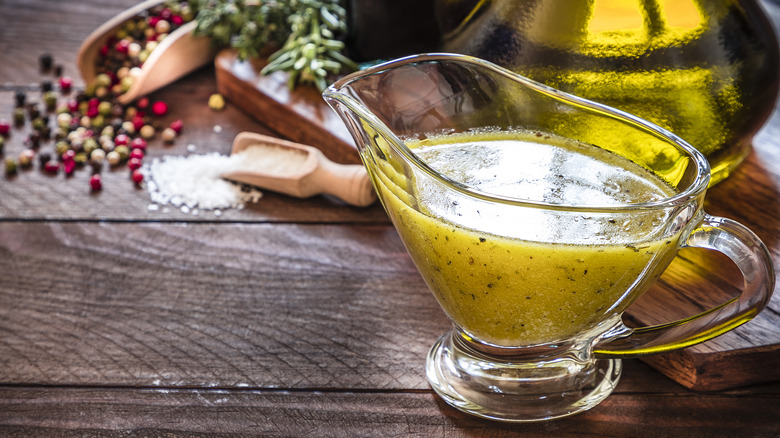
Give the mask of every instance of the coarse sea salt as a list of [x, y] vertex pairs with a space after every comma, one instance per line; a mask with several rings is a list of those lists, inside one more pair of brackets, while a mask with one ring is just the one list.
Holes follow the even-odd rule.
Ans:
[[262, 192], [256, 188], [244, 186], [222, 179], [221, 174], [232, 171], [242, 171], [259, 172], [279, 176], [288, 175], [298, 170], [305, 161], [308, 155], [304, 152], [271, 145], [259, 144], [253, 145], [238, 153], [228, 156], [217, 153], [156, 158], [142, 169], [152, 203], [160, 205], [171, 205], [186, 214], [196, 214], [200, 210], [213, 210], [215, 215], [220, 216], [225, 209], [234, 208], [239, 209], [248, 203], [256, 203], [262, 196]]

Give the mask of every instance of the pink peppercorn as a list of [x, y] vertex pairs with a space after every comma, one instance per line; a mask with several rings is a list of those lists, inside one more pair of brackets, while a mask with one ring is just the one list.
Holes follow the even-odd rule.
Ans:
[[100, 47], [100, 51], [99, 52], [101, 57], [106, 57], [108, 54], [110, 49], [108, 44], [107, 44]]
[[75, 169], [76, 165], [75, 161], [73, 160], [69, 160], [71, 161], [64, 162], [63, 165], [63, 169], [66, 175], [72, 175]]
[[118, 41], [115, 45], [115, 50], [119, 53], [123, 53], [121, 54], [127, 53], [129, 45], [129, 41], [123, 39]]
[[72, 99], [67, 102], [67, 105], [69, 112], [74, 113], [78, 111], [79, 107], [79, 103], [76, 99]]
[[144, 175], [140, 169], [134, 169], [131, 174], [131, 178], [135, 184], [140, 184], [142, 183], [144, 179]]
[[64, 76], [59, 79], [60, 87], [60, 91], [63, 93], [69, 93], [72, 87], [72, 80], [70, 77]]
[[132, 149], [129, 155], [129, 158], [132, 159], [134, 158], [143, 159], [144, 155], [145, 155], [142, 149], [141, 149], [136, 148]]
[[143, 97], [137, 101], [136, 106], [139, 109], [146, 109], [149, 105], [149, 101], [148, 97]]
[[130, 139], [128, 135], [124, 134], [118, 134], [114, 139], [114, 144], [117, 146], [123, 145], [127, 145], [130, 141]]
[[5, 136], [9, 134], [10, 130], [10, 126], [11, 126], [9, 121], [5, 119], [0, 119], [0, 135]]
[[152, 112], [157, 116], [161, 116], [165, 115], [168, 111], [168, 107], [166, 103], [161, 101], [156, 101], [152, 106]]
[[137, 115], [133, 118], [132, 122], [136, 131], [140, 130], [145, 124], [145, 122], [142, 116]]
[[142, 160], [137, 158], [132, 158], [130, 159], [129, 159], [127, 164], [129, 169], [132, 171], [140, 168], [142, 164]]
[[56, 160], [48, 160], [44, 165], [44, 171], [51, 174], [55, 174], [58, 173], [60, 167], [60, 163]]
[[94, 106], [95, 107], [92, 106], [88, 108], [87, 111], [86, 115], [91, 118], [94, 118], [98, 116], [99, 115], [99, 111], [98, 107]]
[[180, 134], [183, 128], [183, 121], [179, 119], [172, 122], [171, 121], [170, 128], [172, 129], [178, 134]]
[[100, 105], [100, 100], [97, 98], [92, 98], [88, 100], [88, 107], [98, 107], [99, 103]]
[[175, 15], [171, 17], [171, 20], [170, 20], [173, 25], [179, 26], [183, 24], [184, 23], [184, 19], [181, 16]]
[[136, 150], [134, 149], [145, 150], [147, 147], [147, 142], [145, 139], [141, 138], [134, 138], [130, 144], [131, 149]]
[[149, 26], [149, 27], [154, 28], [156, 25], [161, 19], [160, 17], [156, 16], [152, 16], [147, 19]]
[[102, 189], [102, 182], [100, 174], [93, 174], [90, 178], [89, 182], [90, 186], [93, 191], [98, 191]]
[[71, 149], [69, 149], [64, 152], [61, 156], [63, 163], [74, 162], [76, 152]]

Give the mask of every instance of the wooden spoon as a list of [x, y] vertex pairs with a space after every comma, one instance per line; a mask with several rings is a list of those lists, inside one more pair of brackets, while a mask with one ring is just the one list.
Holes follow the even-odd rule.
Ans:
[[264, 172], [239, 169], [222, 174], [223, 178], [251, 185], [296, 197], [305, 198], [319, 194], [327, 194], [335, 196], [352, 205], [364, 207], [370, 205], [377, 199], [364, 165], [345, 165], [332, 162], [317, 148], [250, 132], [243, 132], [238, 134], [234, 140], [231, 153], [233, 155], [253, 146], [273, 146], [283, 148], [293, 153], [298, 153], [307, 156], [299, 168], [282, 172]]
[[[171, 33], [153, 50], [141, 68], [141, 74], [135, 78], [131, 87], [116, 100], [123, 104], [129, 104], [134, 100], [171, 83], [202, 66], [213, 61], [216, 51], [207, 37], [194, 37], [193, 31], [197, 23], [192, 21], [181, 26]], [[129, 20], [144, 11], [162, 3], [162, 0], [148, 0], [124, 11], [102, 25], [90, 34], [83, 43], [77, 56], [77, 65], [83, 79], [88, 85], [97, 75], [95, 67], [100, 49], [113, 34]]]

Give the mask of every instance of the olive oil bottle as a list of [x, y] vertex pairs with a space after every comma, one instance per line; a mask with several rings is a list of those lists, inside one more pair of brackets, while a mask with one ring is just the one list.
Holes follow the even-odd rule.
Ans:
[[445, 51], [467, 54], [485, 59], [556, 88], [615, 107], [656, 123], [680, 136], [706, 155], [711, 164], [714, 184], [726, 178], [749, 153], [753, 137], [771, 113], [778, 91], [778, 47], [772, 27], [760, 6], [754, 0], [438, 0], [437, 11]]

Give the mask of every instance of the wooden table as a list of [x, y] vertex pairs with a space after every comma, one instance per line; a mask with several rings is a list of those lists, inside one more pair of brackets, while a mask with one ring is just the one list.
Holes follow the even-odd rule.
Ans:
[[[238, 435], [289, 436], [449, 436], [780, 436], [780, 383], [770, 383], [714, 392], [697, 392], [686, 389], [638, 360], [626, 360], [623, 378], [615, 392], [597, 408], [574, 417], [544, 424], [508, 425], [472, 418], [445, 405], [429, 388], [423, 372], [426, 350], [449, 325], [416, 271], [380, 206], [353, 208], [323, 197], [299, 200], [267, 192], [259, 203], [217, 216], [206, 211], [196, 216], [175, 209], [151, 211], [148, 192], [133, 186], [126, 168], [103, 171], [104, 190], [91, 194], [86, 169], [70, 177], [46, 175], [36, 167], [11, 178], [0, 178], [0, 436], [215, 436]], [[40, 80], [52, 78], [38, 71], [38, 55], [50, 51], [68, 76], [78, 77], [74, 64], [80, 42], [98, 25], [135, 2], [131, 0], [5, 0], [0, 3], [0, 118], [10, 118], [16, 88], [38, 97]], [[754, 229], [771, 247], [776, 266], [780, 265], [780, 224], [776, 210], [780, 178], [780, 114], [776, 114], [756, 139], [755, 151], [735, 175], [709, 192], [708, 211], [737, 219]], [[207, 109], [206, 100], [216, 89], [213, 68], [207, 67], [152, 95], [171, 105], [165, 120], [184, 119], [184, 133], [173, 145], [151, 144], [149, 157], [186, 154], [189, 144], [199, 153], [218, 151], [227, 155], [234, 135], [244, 130], [271, 134], [270, 130], [231, 106], [218, 113]], [[6, 157], [20, 152], [23, 133], [14, 131], [6, 146]]]

